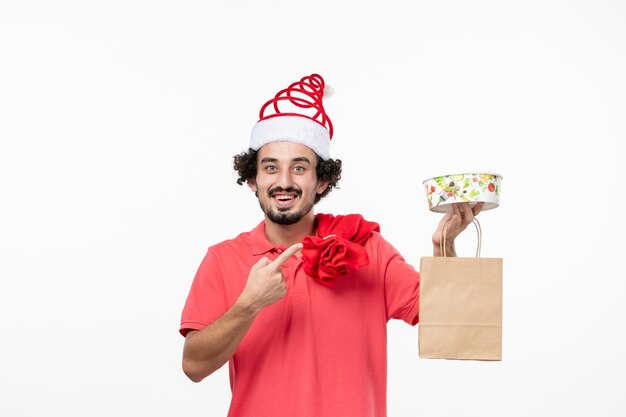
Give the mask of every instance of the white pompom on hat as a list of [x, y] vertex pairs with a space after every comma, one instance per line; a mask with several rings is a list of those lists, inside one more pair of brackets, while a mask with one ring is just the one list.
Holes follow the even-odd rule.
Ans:
[[288, 88], [281, 90], [271, 99], [264, 104], [260, 111], [259, 120], [253, 127], [250, 140], [250, 148], [257, 150], [267, 143], [282, 141], [287, 141], [302, 144], [309, 147], [324, 160], [330, 159], [330, 141], [333, 135], [333, 126], [324, 109], [322, 101], [323, 97], [331, 94], [333, 90], [326, 86], [323, 79], [318, 73], [304, 77], [299, 81], [291, 84]]

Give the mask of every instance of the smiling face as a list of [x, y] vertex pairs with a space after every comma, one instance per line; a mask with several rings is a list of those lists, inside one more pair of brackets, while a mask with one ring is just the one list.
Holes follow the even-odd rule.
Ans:
[[256, 193], [261, 207], [267, 218], [273, 222], [282, 225], [295, 224], [308, 214], [312, 215], [312, 209], [315, 202], [315, 196], [322, 193], [329, 183], [318, 183], [316, 171], [317, 156], [311, 149], [304, 145], [288, 142], [272, 142], [260, 148], [257, 155], [257, 172], [255, 180], [249, 182], [251, 189]]

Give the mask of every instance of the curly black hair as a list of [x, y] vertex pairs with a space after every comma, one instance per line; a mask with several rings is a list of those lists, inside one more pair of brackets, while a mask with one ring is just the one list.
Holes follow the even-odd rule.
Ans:
[[[321, 194], [317, 194], [314, 201], [315, 204], [331, 192], [333, 188], [337, 188], [338, 181], [341, 179], [342, 163], [340, 159], [333, 159], [323, 160], [321, 157], [317, 156], [316, 172], [318, 181], [323, 182], [328, 182], [328, 186]], [[253, 180], [257, 174], [257, 156], [258, 152], [250, 148], [247, 152], [244, 152], [233, 157], [234, 163], [234, 168], [238, 173], [239, 177], [237, 182], [240, 186], [249, 180]]]

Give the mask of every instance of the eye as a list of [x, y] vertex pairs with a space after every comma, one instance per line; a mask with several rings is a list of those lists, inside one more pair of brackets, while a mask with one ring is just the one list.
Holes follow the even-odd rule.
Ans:
[[275, 172], [277, 169], [277, 167], [273, 165], [268, 165], [264, 167], [264, 169], [265, 171], [271, 173], [271, 172]]
[[300, 165], [296, 165], [298, 166], [294, 166], [293, 169], [296, 172], [301, 173], [305, 171], [305, 167]]

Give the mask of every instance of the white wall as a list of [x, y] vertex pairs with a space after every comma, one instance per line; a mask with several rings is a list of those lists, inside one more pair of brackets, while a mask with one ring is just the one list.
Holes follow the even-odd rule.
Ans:
[[[619, 416], [626, 411], [623, 389], [626, 360], [623, 254], [624, 245], [623, 142], [626, 135], [626, 3], [619, 1], [270, 1], [229, 1], [0, 2], [0, 12], [0, 412], [4, 416], [121, 416], [226, 415], [230, 395], [225, 368], [196, 386], [179, 370], [183, 338], [177, 334], [179, 318], [192, 277], [208, 246], [254, 226], [262, 217], [252, 193], [236, 184], [230, 158], [246, 148], [249, 132], [264, 101], [285, 85], [310, 72], [320, 72], [336, 92], [325, 104], [336, 128], [332, 155], [345, 161], [342, 185], [317, 207], [317, 212], [359, 212], [381, 224], [384, 235], [414, 264], [431, 253], [430, 236], [441, 216], [428, 212], [421, 180], [439, 173], [480, 169], [504, 174], [501, 208], [480, 214], [485, 235], [483, 255], [505, 258], [504, 361], [497, 363], [422, 360], [417, 357], [417, 330], [402, 323], [389, 324], [389, 416]], [[459, 252], [471, 255], [475, 237], [471, 231], [458, 239]]]

